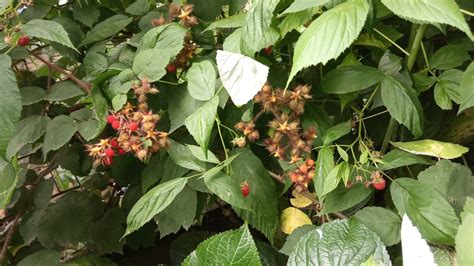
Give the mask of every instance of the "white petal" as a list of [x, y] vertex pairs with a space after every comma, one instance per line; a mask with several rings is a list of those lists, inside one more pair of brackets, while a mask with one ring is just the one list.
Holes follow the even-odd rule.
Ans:
[[249, 57], [236, 53], [218, 50], [216, 58], [218, 69], [218, 71], [224, 87], [227, 91], [235, 105], [240, 106], [245, 104], [255, 96], [261, 89], [267, 80], [269, 68]]
[[401, 229], [402, 255], [403, 253], [403, 265], [406, 266], [436, 266], [433, 254], [430, 249], [427, 243], [422, 237], [420, 233], [416, 227], [412, 223], [406, 214], [403, 217]]

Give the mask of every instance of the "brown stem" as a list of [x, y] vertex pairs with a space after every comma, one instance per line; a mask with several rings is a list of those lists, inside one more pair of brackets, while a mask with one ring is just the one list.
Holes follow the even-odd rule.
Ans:
[[8, 243], [10, 242], [12, 238], [19, 220], [21, 216], [21, 212], [19, 212], [15, 217], [15, 218], [12, 222], [11, 226], [8, 231], [5, 238], [5, 241], [0, 254], [0, 262], [2, 262], [5, 260], [7, 252], [8, 247]]
[[89, 84], [84, 82], [72, 74], [67, 72], [66, 70], [60, 67], [49, 61], [34, 53], [31, 53], [32, 56], [36, 58], [40, 61], [47, 65], [50, 69], [54, 69], [54, 70], [63, 74], [69, 79], [75, 82], [85, 93], [90, 94], [90, 86]]
[[270, 171], [268, 171], [269, 175], [277, 181], [283, 184], [285, 183], [285, 181], [283, 177], [282, 176]]

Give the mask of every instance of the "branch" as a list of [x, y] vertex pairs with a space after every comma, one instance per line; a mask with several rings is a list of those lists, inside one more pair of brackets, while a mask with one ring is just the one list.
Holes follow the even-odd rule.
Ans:
[[54, 69], [54, 70], [63, 74], [69, 79], [75, 82], [86, 94], [90, 94], [90, 84], [84, 82], [75, 76], [73, 74], [69, 73], [64, 69], [45, 59], [44, 59], [37, 54], [30, 52], [32, 56], [36, 58], [40, 61], [47, 65], [50, 69]]

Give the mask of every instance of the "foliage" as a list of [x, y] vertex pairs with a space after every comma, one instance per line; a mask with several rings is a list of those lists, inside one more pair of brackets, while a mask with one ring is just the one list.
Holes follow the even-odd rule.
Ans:
[[[0, 261], [2, 265], [111, 265], [152, 263], [178, 265], [372, 265], [453, 263], [474, 265], [472, 246], [474, 222], [474, 176], [472, 172], [474, 137], [474, 38], [472, 32], [474, 5], [470, 0], [214, 0], [147, 0], [129, 1], [65, 0], [0, 0], [0, 155]], [[151, 247], [159, 257], [144, 257], [142, 251]]]

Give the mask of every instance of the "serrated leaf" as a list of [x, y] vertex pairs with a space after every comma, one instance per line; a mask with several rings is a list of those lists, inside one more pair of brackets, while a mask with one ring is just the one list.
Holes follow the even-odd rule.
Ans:
[[305, 225], [309, 225], [313, 223], [311, 221], [310, 219], [305, 213], [298, 209], [293, 207], [288, 207], [282, 211], [280, 218], [280, 224], [282, 232], [286, 234], [290, 234], [296, 229], [301, 226]]
[[389, 152], [382, 157], [383, 163], [379, 164], [379, 170], [388, 170], [410, 165], [417, 164], [430, 165], [434, 163], [433, 161], [427, 158], [420, 156], [398, 149], [394, 149]]
[[454, 0], [440, 0], [436, 1], [414, 0], [382, 0], [382, 3], [394, 13], [398, 16], [421, 22], [436, 24], [440, 23], [450, 25], [459, 29], [467, 34], [472, 39], [472, 34], [461, 12], [459, 7]]
[[357, 183], [350, 188], [345, 188], [344, 184], [340, 184], [335, 190], [328, 194], [324, 198], [324, 203], [322, 211], [319, 213], [322, 215], [350, 209], [356, 206], [362, 207], [361, 203], [365, 202], [373, 192], [373, 190], [367, 188], [361, 183]]
[[6, 153], [6, 158], [11, 159], [24, 145], [33, 143], [37, 141], [41, 137], [45, 134], [47, 126], [50, 121], [49, 117], [43, 116], [33, 115], [22, 120], [18, 123], [15, 135], [13, 137], [10, 141], [7, 148]]
[[188, 147], [175, 141], [171, 140], [171, 144], [168, 150], [171, 159], [178, 165], [187, 169], [203, 172], [206, 170], [206, 164], [202, 161], [195, 157], [190, 151]]
[[160, 49], [149, 49], [145, 50], [141, 50], [136, 56], [133, 62], [132, 68], [134, 73], [142, 80], [146, 80], [150, 82], [154, 82], [162, 78], [166, 73], [165, 67], [168, 65], [170, 59], [168, 55], [164, 50]]
[[37, 210], [45, 209], [48, 205], [50, 201], [53, 192], [54, 186], [54, 182], [52, 178], [50, 178], [50, 179], [42, 181], [36, 188], [36, 189], [34, 193], [34, 205]]
[[174, 131], [185, 124], [186, 118], [195, 112], [195, 110], [199, 109], [205, 102], [194, 99], [189, 93], [188, 89], [184, 86], [180, 86], [173, 89], [173, 93], [168, 96], [168, 110], [170, 118], [171, 123], [170, 128], [170, 132]]
[[85, 94], [74, 82], [67, 80], [66, 81], [62, 81], [55, 84], [51, 86], [50, 92], [48, 94], [47, 99], [50, 101], [62, 101], [76, 97], [81, 96]]
[[295, 0], [288, 8], [284, 10], [281, 14], [293, 13], [297, 12], [310, 8], [317, 6], [321, 6], [325, 4], [331, 0]]
[[461, 156], [465, 153], [469, 151], [469, 149], [463, 146], [456, 144], [438, 141], [436, 140], [426, 139], [424, 140], [415, 141], [409, 142], [392, 142], [392, 145], [400, 149], [414, 154], [430, 156], [446, 159], [452, 159], [457, 158]]
[[251, 208], [248, 200], [243, 196], [240, 188], [241, 184], [238, 180], [227, 175], [221, 172], [214, 174], [208, 174], [204, 176], [204, 181], [207, 187], [211, 192], [215, 194], [221, 199], [236, 208], [251, 210]]
[[103, 40], [116, 34], [125, 28], [129, 24], [132, 22], [133, 18], [118, 14], [108, 18], [94, 26], [87, 34], [79, 46], [80, 47], [99, 41]]
[[315, 169], [316, 175], [314, 179], [315, 189], [317, 193], [319, 193], [323, 191], [324, 187], [324, 181], [334, 167], [334, 152], [332, 148], [328, 147], [323, 147], [318, 153], [317, 159], [315, 165]]
[[170, 252], [170, 259], [171, 265], [180, 265], [186, 258], [190, 253], [196, 249], [198, 245], [211, 235], [211, 233], [204, 231], [189, 231], [179, 235], [176, 240], [171, 243]]
[[463, 165], [452, 162], [448, 160], [440, 160], [438, 163], [419, 173], [417, 178], [420, 182], [433, 187], [452, 205], [456, 213], [460, 214], [468, 196], [474, 197], [474, 178], [469, 168]]
[[56, 117], [48, 124], [45, 135], [42, 150], [45, 155], [50, 151], [56, 150], [60, 148], [67, 143], [78, 130], [78, 126], [70, 116], [61, 115]]
[[100, 255], [110, 253], [122, 253], [122, 247], [124, 244], [124, 242], [119, 240], [123, 234], [125, 230], [125, 224], [126, 214], [123, 209], [117, 208], [112, 208], [107, 210], [104, 215], [99, 221], [95, 222], [91, 228], [91, 238], [97, 251], [97, 254]]
[[0, 162], [0, 171], [1, 176], [0, 183], [0, 209], [5, 209], [6, 207], [9, 203], [12, 195], [17, 183], [18, 178], [17, 177], [17, 173], [15, 169], [11, 164], [7, 163], [3, 164], [5, 163], [2, 159]]
[[214, 98], [203, 105], [185, 120], [185, 125], [189, 132], [201, 147], [206, 157], [207, 157], [207, 150], [213, 127], [218, 108], [219, 100], [218, 96], [214, 96]]
[[407, 87], [392, 76], [386, 76], [381, 83], [381, 93], [382, 101], [389, 111], [390, 115], [400, 123], [404, 125], [412, 132], [415, 137], [419, 137], [422, 134], [424, 125], [424, 115], [422, 106], [414, 89]]
[[350, 121], [348, 121], [339, 124], [328, 129], [325, 133], [323, 137], [323, 143], [324, 145], [328, 145], [337, 140], [351, 131], [351, 125]]
[[30, 86], [32, 87], [24, 87], [20, 89], [20, 90], [22, 105], [29, 105], [40, 102], [46, 98], [47, 94], [46, 90], [40, 87]]
[[299, 240], [290, 255], [288, 261], [288, 266], [297, 265], [359, 265], [368, 260], [372, 255], [374, 261], [379, 265], [390, 265], [390, 261], [388, 255], [382, 242], [375, 233], [369, 230], [366, 226], [354, 219], [348, 219], [346, 220], [338, 220], [324, 224], [320, 227], [309, 232]]
[[150, 9], [150, 5], [149, 0], [138, 0], [133, 2], [124, 10], [128, 13], [132, 15], [138, 16], [145, 15]]
[[174, 199], [184, 188], [189, 178], [177, 178], [161, 184], [150, 190], [137, 201], [129, 212], [127, 219], [127, 230], [122, 238], [139, 229], [168, 206], [171, 204]]
[[217, 74], [213, 63], [208, 60], [197, 62], [198, 63], [193, 63], [189, 69], [186, 76], [188, 81], [188, 90], [192, 97], [198, 100], [203, 101], [207, 101], [211, 99], [214, 95], [215, 91], [215, 85]]
[[322, 197], [337, 188], [338, 185], [342, 178], [341, 178], [343, 173], [346, 168], [346, 164], [344, 163], [340, 163], [330, 171], [328, 175], [323, 177], [323, 186], [321, 191], [316, 191], [319, 197]]
[[459, 225], [459, 221], [448, 201], [443, 198], [443, 196], [432, 187], [410, 178], [398, 178], [391, 183], [390, 190], [393, 201], [400, 215], [407, 214], [410, 219], [417, 227], [425, 239], [432, 242], [446, 244], [450, 245], [454, 244], [454, 236]]
[[462, 45], [446, 45], [439, 49], [434, 53], [430, 59], [430, 67], [435, 69], [444, 70], [451, 69], [462, 65], [465, 61], [470, 60], [470, 56]]
[[246, 13], [241, 13], [232, 16], [226, 17], [227, 18], [217, 20], [212, 23], [204, 30], [202, 31], [204, 32], [212, 30], [219, 28], [235, 28], [240, 27], [244, 25], [246, 21]]
[[433, 254], [430, 249], [430, 248], [426, 242], [422, 237], [420, 233], [416, 227], [412, 223], [405, 213], [401, 226], [401, 239], [402, 243], [403, 265], [420, 265], [433, 266], [437, 265], [435, 262]]
[[338, 57], [358, 36], [363, 27], [369, 10], [369, 6], [366, 0], [351, 0], [341, 4], [325, 12], [315, 20], [311, 24], [303, 33], [299, 38], [295, 45], [295, 50], [293, 60], [293, 64], [287, 84], [287, 87], [296, 74], [304, 68], [321, 63], [324, 65], [330, 60]]
[[461, 83], [459, 87], [460, 97], [462, 102], [460, 108], [459, 106], [458, 114], [470, 107], [474, 106], [474, 63], [471, 63], [465, 71], [462, 78]]
[[3, 99], [0, 103], [0, 120], [2, 124], [0, 128], [0, 155], [3, 156], [10, 140], [10, 139], [15, 131], [15, 125], [19, 118], [22, 110], [21, 103], [21, 97], [16, 80], [15, 75], [11, 68], [11, 60], [9, 56], [5, 54], [0, 54], [0, 74], [0, 95], [2, 95]]
[[397, 73], [399, 73], [402, 68], [402, 59], [399, 57], [395, 55], [388, 50], [387, 50], [381, 58], [379, 62], [378, 69], [379, 69], [384, 73], [388, 75], [397, 75]]
[[274, 10], [280, 0], [257, 0], [252, 3], [249, 11], [247, 13], [245, 25], [242, 28], [242, 36], [240, 46], [240, 48], [243, 54], [253, 57], [254, 53], [272, 44], [272, 39], [269, 33]]
[[462, 220], [464, 220], [467, 215], [470, 214], [474, 214], [474, 198], [470, 197], [467, 197], [466, 200], [465, 205], [464, 203], [463, 211], [460, 215]]
[[72, 43], [68, 36], [68, 34], [65, 30], [62, 25], [54, 21], [37, 19], [33, 19], [23, 25], [21, 29], [23, 33], [29, 36], [44, 39], [49, 41], [56, 42], [65, 46], [73, 49], [77, 51], [77, 50]]
[[256, 61], [249, 57], [239, 54], [218, 50], [216, 58], [219, 75], [224, 87], [227, 91], [236, 106], [240, 106], [245, 104], [255, 96], [260, 91], [267, 80], [269, 68], [266, 66]]
[[310, 232], [317, 228], [315, 225], [311, 224], [312, 225], [304, 225], [297, 228], [287, 237], [285, 242], [283, 246], [279, 251], [279, 252], [289, 256], [292, 251], [294, 247], [299, 241], [302, 237], [306, 235]]
[[195, 157], [201, 161], [215, 164], [219, 164], [221, 162], [220, 161], [216, 156], [216, 155], [209, 150], [207, 150], [207, 158], [205, 153], [201, 147], [194, 145], [186, 145], [189, 149], [194, 157]]
[[74, 3], [73, 1], [73, 9], [72, 7], [73, 14], [73, 18], [88, 27], [91, 28], [95, 22], [99, 19], [100, 14], [100, 10], [94, 2], [89, 2], [91, 3], [81, 5], [79, 1], [75, 1]]
[[282, 20], [278, 26], [280, 30], [281, 39], [282, 38], [288, 33], [295, 29], [299, 28], [312, 18], [315, 13], [320, 9], [317, 8], [308, 8], [298, 12], [289, 14]]
[[139, 44], [138, 51], [149, 49], [159, 49], [163, 50], [165, 54], [169, 56], [169, 58], [173, 58], [180, 52], [183, 47], [183, 41], [185, 36], [188, 31], [181, 25], [177, 23], [170, 23], [152, 29], [146, 32], [146, 33], [141, 39]]
[[218, 264], [227, 265], [261, 265], [257, 249], [246, 224], [240, 228], [241, 229], [226, 232], [213, 236], [199, 244], [196, 250], [191, 253], [182, 264], [183, 266], [194, 265], [214, 265]]
[[246, 199], [246, 200], [250, 205], [251, 211], [243, 209], [235, 208], [234, 209], [241, 218], [249, 222], [249, 224], [264, 234], [271, 243], [273, 242], [273, 238], [278, 224], [278, 213], [277, 202], [278, 194], [274, 182], [261, 162], [259, 158], [254, 155], [250, 149], [236, 149], [235, 154], [239, 153], [238, 157], [232, 161], [231, 166], [232, 172], [232, 178], [236, 179], [239, 183], [247, 181], [250, 187], [250, 192]]
[[27, 256], [18, 263], [18, 266], [33, 266], [42, 265], [59, 266], [60, 264], [59, 262], [61, 254], [59, 251], [53, 250], [42, 249], [32, 254]]
[[458, 265], [474, 265], [474, 253], [472, 252], [472, 248], [474, 244], [474, 214], [467, 214], [463, 220], [462, 224], [459, 226], [455, 241], [456, 243], [456, 256]]
[[380, 207], [367, 207], [358, 211], [354, 216], [358, 221], [364, 224], [373, 231], [379, 236], [386, 246], [391, 246], [400, 243], [400, 234], [401, 220], [399, 216], [395, 213], [387, 209]]
[[321, 91], [326, 93], [337, 94], [343, 94], [351, 92], [355, 92], [366, 89], [380, 82], [384, 79], [385, 75], [379, 70], [375, 68], [367, 66], [361, 65], [348, 65], [339, 67], [331, 71], [326, 75], [324, 77], [321, 84]]

